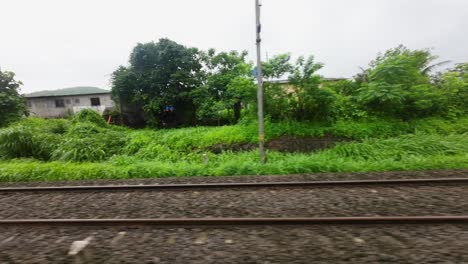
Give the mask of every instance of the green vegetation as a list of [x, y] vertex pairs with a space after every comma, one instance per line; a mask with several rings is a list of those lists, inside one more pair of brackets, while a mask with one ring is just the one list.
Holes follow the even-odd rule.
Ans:
[[93, 110], [89, 109], [84, 109], [77, 113], [72, 119], [73, 123], [86, 122], [88, 122], [100, 127], [105, 127], [107, 124], [104, 119]]
[[[363, 122], [352, 121], [315, 124], [300, 122], [266, 123], [266, 135], [268, 140], [284, 135], [307, 136], [320, 137], [326, 135], [351, 138], [355, 141], [339, 143], [332, 148], [311, 153], [293, 153], [267, 152], [268, 162], [263, 165], [258, 162], [258, 154], [256, 150], [240, 152], [226, 151], [220, 154], [215, 154], [209, 151], [211, 146], [218, 144], [256, 143], [256, 123], [239, 124], [231, 126], [154, 130], [147, 129], [137, 130], [108, 125], [99, 126], [88, 121], [93, 118], [66, 120], [46, 120], [34, 118], [23, 119], [0, 131], [0, 181], [93, 179], [102, 178], [123, 178], [218, 175], [281, 174], [316, 172], [372, 171], [468, 168], [468, 117], [451, 120], [436, 118], [421, 119], [408, 122], [393, 120], [379, 120]], [[202, 159], [202, 154], [207, 154], [209, 161], [206, 166]]]
[[26, 107], [26, 102], [23, 97], [21, 97], [19, 93], [19, 89], [22, 84], [20, 81], [15, 81], [15, 74], [11, 72], [6, 71], [2, 72], [0, 69], [0, 127], [8, 125], [8, 124], [21, 118], [22, 116], [27, 114]]
[[[315, 60], [314, 56], [300, 57], [293, 63], [290, 54], [280, 54], [263, 63], [265, 82], [265, 113], [272, 121], [279, 122], [297, 121], [302, 122], [331, 122], [339, 120], [366, 120], [370, 118], [391, 118], [405, 121], [433, 116], [451, 118], [467, 115], [468, 111], [468, 63], [457, 64], [454, 68], [434, 74], [435, 68], [447, 62], [436, 62], [437, 58], [428, 49], [411, 50], [401, 45], [376, 56], [361, 73], [356, 74], [353, 79], [334, 81], [327, 80], [317, 73], [326, 65]], [[138, 44], [131, 53], [128, 67], [121, 66], [112, 74], [112, 89], [115, 99], [119, 100], [123, 115], [127, 117], [127, 123], [134, 126], [165, 127], [184, 127], [196, 125], [213, 125], [236, 124], [241, 120], [255, 119], [256, 98], [252, 63], [247, 61], [247, 52], [230, 51], [218, 53], [213, 49], [206, 51], [186, 47], [167, 39], [162, 39], [157, 42]]]
[[[109, 125], [96, 112], [89, 110], [82, 111], [69, 120], [46, 120], [35, 118], [25, 118], [18, 121], [24, 114], [24, 102], [17, 93], [20, 83], [14, 81], [12, 73], [0, 74], [0, 107], [8, 105], [6, 114], [0, 117], [0, 125], [10, 125], [0, 130], [0, 181], [43, 180], [219, 175], [280, 174], [315, 172], [342, 172], [468, 168], [468, 63], [463, 63], [443, 72], [432, 74], [432, 70], [441, 63], [434, 63], [436, 57], [428, 50], [410, 50], [401, 45], [380, 55], [351, 80], [327, 80], [316, 73], [325, 65], [315, 61], [313, 56], [299, 58], [295, 63], [290, 63], [290, 54], [281, 54], [264, 63], [265, 85], [265, 137], [267, 142], [283, 136], [348, 139], [331, 148], [310, 153], [286, 153], [267, 151], [267, 164], [260, 164], [256, 150], [233, 152], [240, 145], [253, 149], [257, 141], [257, 125], [255, 119], [255, 87], [252, 75], [252, 64], [246, 61], [247, 52], [217, 52], [211, 49], [206, 52], [184, 46], [167, 39], [162, 39], [155, 43], [138, 44], [131, 53], [128, 66], [121, 66], [112, 75], [112, 92], [121, 112], [112, 114], [132, 125], [148, 127], [139, 130]], [[287, 83], [273, 81], [287, 77]], [[209, 161], [206, 165], [202, 158], [205, 154]], [[10, 102], [19, 107], [10, 107]], [[174, 129], [168, 127], [187, 127]]]

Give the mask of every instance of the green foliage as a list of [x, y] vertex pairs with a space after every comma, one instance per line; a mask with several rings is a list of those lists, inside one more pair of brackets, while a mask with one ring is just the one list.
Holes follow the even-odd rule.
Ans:
[[450, 70], [447, 72], [442, 74], [440, 81], [438, 85], [440, 89], [441, 96], [444, 100], [444, 106], [446, 106], [445, 110], [448, 117], [462, 116], [468, 113], [468, 62], [463, 64], [458, 64], [455, 68]]
[[41, 160], [48, 160], [54, 147], [56, 147], [58, 142], [56, 136], [52, 134], [41, 133], [40, 131], [22, 126], [14, 126], [0, 130], [0, 158], [8, 159], [19, 158], [35, 158]]
[[14, 79], [15, 75], [13, 72], [4, 71], [3, 73], [0, 69], [0, 127], [6, 126], [10, 123], [18, 120], [25, 115], [29, 114], [26, 107], [26, 101], [19, 93], [19, 89], [22, 84], [21, 82]]
[[468, 118], [466, 117], [448, 120], [446, 119], [436, 118], [428, 118], [424, 119], [414, 120], [409, 123], [412, 132], [416, 133], [435, 134], [444, 135], [457, 134], [461, 134], [468, 133]]
[[71, 163], [49, 162], [45, 163], [29, 160], [18, 160], [5, 163], [0, 162], [0, 181], [57, 180], [96, 179], [104, 179], [109, 178], [116, 179], [152, 177], [222, 175], [282, 174], [324, 172], [355, 172], [397, 170], [451, 169], [468, 168], [468, 134], [447, 136], [427, 135], [410, 135], [386, 139], [375, 139], [367, 140], [361, 143], [343, 143], [334, 148], [311, 154], [287, 154], [271, 152], [267, 152], [268, 163], [262, 165], [258, 161], [258, 155], [257, 151], [237, 153], [226, 152], [219, 155], [209, 154], [209, 164], [204, 166], [200, 154], [191, 160], [166, 161], [160, 160], [151, 160], [145, 161], [126, 156], [114, 156], [109, 162], [99, 163]]
[[[437, 58], [431, 54], [429, 50], [416, 50], [412, 51], [401, 45], [395, 49], [391, 49], [380, 55], [370, 64], [371, 68], [365, 71], [366, 78], [360, 77], [360, 87], [356, 96], [357, 102], [371, 113], [383, 116], [388, 116], [400, 118], [405, 120], [416, 118], [448, 114], [450, 107], [450, 98], [454, 93], [446, 92], [452, 89], [447, 88], [445, 92], [431, 83], [429, 73], [436, 66], [442, 64], [429, 65]], [[449, 86], [454, 83], [447, 80], [445, 83]], [[458, 109], [460, 106], [453, 107]]]
[[65, 135], [60, 145], [52, 153], [52, 160], [81, 162], [88, 161], [102, 161], [114, 155], [119, 154], [126, 141], [124, 133], [100, 127], [92, 123], [86, 122], [78, 123], [71, 127], [69, 131]]
[[323, 86], [332, 90], [336, 93], [344, 97], [349, 97], [357, 94], [358, 90], [360, 86], [358, 83], [350, 80], [325, 80], [321, 82]]
[[12, 124], [10, 127], [0, 130], [0, 157], [7, 159], [18, 158], [33, 158], [43, 160], [49, 160], [52, 152], [59, 145], [61, 137], [70, 128], [70, 123], [68, 120], [60, 119], [43, 119], [30, 117], [21, 120]]
[[[460, 64], [453, 69], [433, 77], [430, 72], [445, 62], [433, 63], [438, 58], [427, 49], [411, 50], [401, 45], [381, 54], [351, 80], [331, 80], [322, 78], [317, 72], [323, 67], [323, 63], [316, 63], [313, 56], [306, 58], [301, 56], [294, 64], [290, 62], [291, 55], [287, 53], [277, 55], [262, 64], [264, 76], [264, 93], [265, 113], [272, 121], [314, 121], [361, 120], [376, 118], [395, 118], [407, 120], [436, 116], [454, 118], [465, 115], [468, 110], [468, 64]], [[137, 44], [130, 56], [130, 65], [126, 67], [121, 66], [112, 75], [113, 96], [126, 112], [121, 116], [131, 124], [137, 123], [140, 119], [145, 120], [148, 126], [171, 127], [197, 125], [217, 125], [234, 124], [243, 119], [248, 119], [254, 116], [256, 103], [255, 96], [255, 82], [252, 75], [252, 63], [246, 61], [247, 53], [234, 51], [217, 53], [213, 48], [205, 52], [192, 48], [187, 48], [168, 39], [162, 39], [155, 43]], [[284, 78], [288, 79], [287, 83], [277, 81]]]
[[94, 120], [92, 119], [82, 118], [80, 122], [61, 119], [51, 119], [27, 118], [18, 122], [7, 128], [0, 130], [0, 157], [5, 159], [20, 158], [34, 158], [47, 161], [53, 160], [83, 162], [84, 161], [100, 161], [105, 160], [114, 155], [119, 154], [126, 142], [126, 135], [129, 131], [124, 128], [109, 126], [101, 127], [85, 120]]
[[275, 56], [271, 59], [266, 62], [263, 62], [262, 65], [263, 70], [263, 74], [265, 78], [281, 78], [287, 73], [291, 73], [294, 69], [293, 64], [292, 66], [290, 62], [291, 56], [290, 54], [280, 54]]
[[101, 127], [106, 127], [107, 125], [106, 121], [104, 119], [100, 114], [95, 111], [91, 109], [84, 109], [75, 114], [72, 120], [73, 123], [88, 122]]
[[[136, 111], [143, 112], [145, 120], [148, 124], [156, 125], [167, 124], [180, 124], [185, 125], [192, 124], [195, 116], [193, 102], [191, 92], [200, 85], [202, 80], [200, 55], [198, 50], [194, 48], [188, 48], [168, 39], [160, 39], [157, 43], [151, 42], [143, 44], [139, 43], [133, 50], [130, 56], [129, 67], [120, 66], [112, 75], [112, 91], [113, 95], [121, 104], [137, 105]], [[169, 114], [164, 112], [167, 106], [174, 106], [174, 111]]]
[[45, 133], [58, 134], [63, 134], [68, 130], [71, 125], [70, 121], [66, 119], [45, 119], [33, 117], [28, 117], [16, 122], [11, 125], [13, 127], [17, 127], [17, 126], [33, 130], [37, 132]]
[[336, 94], [336, 100], [334, 103], [332, 111], [332, 115], [335, 119], [342, 120], [367, 120], [371, 119], [371, 117], [364, 107], [359, 103], [357, 101], [355, 96], [345, 96], [341, 94]]
[[235, 51], [216, 53], [214, 49], [210, 49], [207, 53], [203, 53], [203, 60], [205, 68], [205, 82], [192, 93], [195, 99], [195, 105], [197, 109], [197, 118], [201, 124], [219, 123], [223, 118], [227, 110], [228, 114], [226, 122], [235, 123], [241, 118], [242, 108], [253, 102], [255, 97], [255, 86], [251, 75], [252, 67], [251, 63], [246, 62], [247, 51], [239, 53]]
[[409, 156], [432, 156], [455, 155], [462, 155], [468, 153], [468, 134], [450, 135], [442, 137], [438, 135], [406, 135], [394, 138], [384, 139], [386, 140], [373, 139], [367, 140], [361, 143], [351, 143], [341, 144], [335, 147], [331, 152], [339, 157], [351, 158], [354, 160], [383, 160], [387, 159], [400, 160]]
[[307, 121], [328, 120], [332, 120], [333, 106], [337, 97], [336, 92], [326, 87], [319, 88], [322, 82], [321, 77], [315, 73], [323, 67], [323, 63], [315, 63], [313, 55], [308, 58], [300, 57], [294, 66], [288, 63], [289, 56], [284, 54], [273, 58], [274, 59], [264, 65], [267, 66], [267, 73], [274, 77], [281, 76], [289, 72], [289, 82], [285, 85], [273, 82], [266, 83], [265, 88], [265, 112], [273, 120], [286, 120]]

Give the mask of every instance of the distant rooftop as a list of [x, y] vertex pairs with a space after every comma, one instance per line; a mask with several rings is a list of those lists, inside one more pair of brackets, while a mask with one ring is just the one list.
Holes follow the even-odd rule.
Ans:
[[25, 97], [29, 98], [40, 97], [48, 97], [67, 96], [80, 95], [101, 94], [110, 93], [110, 91], [108, 90], [103, 89], [95, 87], [81, 86], [77, 87], [73, 87], [55, 90], [47, 90], [30, 93], [25, 95]]

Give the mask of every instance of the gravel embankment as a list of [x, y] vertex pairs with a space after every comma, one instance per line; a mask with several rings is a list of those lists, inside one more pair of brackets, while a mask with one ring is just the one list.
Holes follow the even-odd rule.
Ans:
[[[468, 225], [409, 225], [391, 226], [385, 225], [367, 226], [317, 226], [295, 227], [291, 226], [273, 227], [181, 228], [134, 228], [130, 229], [118, 228], [69, 227], [65, 228], [0, 228], [0, 262], [5, 263], [204, 263], [368, 263], [468, 263]], [[75, 257], [67, 255], [73, 241], [82, 240], [88, 237], [92, 237], [90, 244]]]
[[379, 186], [300, 188], [273, 188], [197, 190], [113, 192], [59, 192], [37, 193], [0, 193], [0, 218], [155, 218], [200, 217], [282, 217], [343, 216], [362, 216], [437, 215], [468, 215], [468, 184], [466, 185], [385, 187]]

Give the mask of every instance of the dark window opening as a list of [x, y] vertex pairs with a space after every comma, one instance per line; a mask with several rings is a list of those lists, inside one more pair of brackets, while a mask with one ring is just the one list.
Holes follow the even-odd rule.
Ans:
[[100, 98], [91, 98], [91, 106], [98, 106], [102, 105], [100, 103]]
[[71, 100], [70, 99], [66, 99], [66, 104], [71, 104]]
[[80, 102], [80, 98], [79, 100], [78, 98], [74, 100], [75, 104], [79, 104]]
[[65, 104], [64, 99], [57, 99], [56, 98], [55, 103], [56, 108], [60, 108], [65, 107]]

